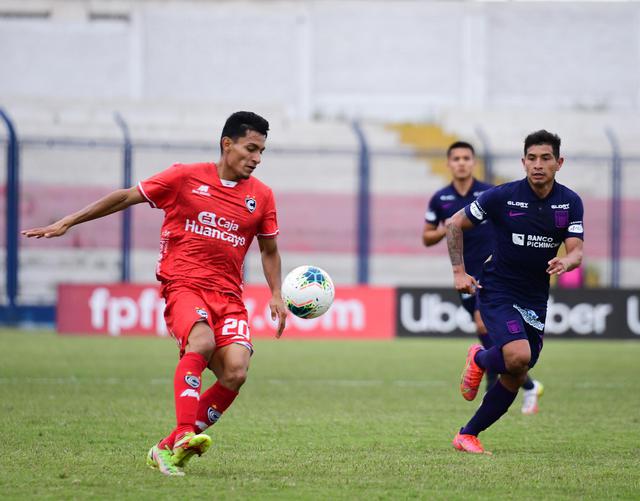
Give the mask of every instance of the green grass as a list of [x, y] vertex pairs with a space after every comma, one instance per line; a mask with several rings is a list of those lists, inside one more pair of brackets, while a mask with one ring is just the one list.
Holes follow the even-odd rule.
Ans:
[[538, 416], [521, 416], [519, 398], [506, 416], [481, 436], [493, 456], [471, 456], [457, 452], [449, 445], [456, 430], [468, 420], [478, 404], [463, 401], [456, 389], [468, 342], [455, 340], [401, 340], [390, 342], [257, 341], [249, 379], [238, 399], [212, 431], [214, 444], [208, 455], [192, 460], [185, 478], [167, 478], [144, 466], [147, 449], [173, 427], [172, 375], [177, 359], [174, 343], [169, 339], [60, 337], [50, 333], [0, 330], [0, 491], [3, 499], [404, 499], [640, 499], [640, 395], [636, 387], [640, 376], [640, 342], [548, 341], [534, 376], [543, 381], [546, 389]]

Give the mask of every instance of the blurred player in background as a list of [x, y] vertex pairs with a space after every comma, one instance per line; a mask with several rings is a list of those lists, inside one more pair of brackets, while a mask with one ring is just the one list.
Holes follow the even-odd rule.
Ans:
[[[83, 209], [48, 226], [22, 231], [26, 237], [47, 238], [63, 236], [72, 226], [123, 210], [132, 205], [145, 202], [165, 212], [161, 233], [160, 252], [156, 272], [166, 304], [165, 317], [168, 329], [179, 345], [181, 356], [174, 375], [174, 390], [177, 425], [169, 435], [151, 448], [147, 457], [148, 464], [167, 475], [184, 476], [183, 468], [192, 456], [206, 452], [212, 439], [202, 432], [217, 421], [234, 400], [245, 381], [253, 348], [249, 331], [247, 311], [242, 300], [242, 274], [244, 258], [253, 238], [257, 236], [265, 275], [272, 295], [269, 305], [273, 319], [278, 321], [277, 338], [285, 328], [286, 310], [281, 297], [281, 260], [276, 241], [278, 230], [275, 204], [272, 190], [251, 175], [260, 162], [270, 125], [265, 119], [251, 112], [235, 112], [225, 123], [220, 139], [221, 157], [218, 163], [176, 164], [131, 188], [117, 190]], [[218, 378], [214, 385], [201, 394], [201, 374], [207, 366]]]
[[[450, 145], [447, 151], [447, 165], [451, 171], [452, 183], [436, 192], [431, 198], [425, 217], [423, 236], [424, 245], [428, 247], [439, 243], [446, 235], [445, 221], [474, 201], [485, 191], [493, 187], [493, 185], [479, 181], [472, 175], [476, 164], [475, 151], [472, 145], [466, 142], [459, 141]], [[485, 221], [463, 233], [463, 257], [466, 272], [481, 283], [480, 276], [483, 264], [491, 254], [494, 237], [490, 220]], [[475, 322], [479, 339], [483, 348], [488, 349], [492, 346], [492, 342], [478, 310], [477, 294], [460, 292], [461, 304]], [[538, 398], [542, 393], [542, 384], [528, 377], [523, 385], [524, 395], [522, 410], [523, 414], [535, 414], [538, 410]], [[487, 391], [495, 382], [498, 375], [487, 369], [486, 374], [487, 379], [486, 386]]]
[[[425, 216], [425, 224], [423, 234], [423, 242], [425, 246], [430, 247], [440, 242], [446, 235], [445, 221], [467, 205], [476, 200], [479, 195], [493, 186], [475, 179], [473, 172], [475, 165], [475, 151], [472, 145], [466, 142], [459, 141], [450, 145], [447, 151], [447, 165], [451, 172], [452, 182], [438, 191], [431, 197]], [[464, 260], [466, 272], [479, 280], [482, 263], [490, 256], [492, 244], [491, 224], [488, 220], [464, 233]], [[476, 294], [460, 293], [461, 303], [476, 324], [477, 333], [482, 346], [487, 349], [491, 347], [491, 342], [477, 308], [476, 299]], [[487, 390], [495, 381], [497, 376], [488, 370], [487, 375]]]
[[[480, 312], [494, 343], [490, 349], [484, 349], [479, 345], [472, 345], [468, 352], [461, 389], [467, 400], [475, 399], [484, 371], [489, 370], [501, 375], [485, 395], [476, 413], [454, 438], [453, 444], [458, 450], [473, 453], [486, 453], [477, 436], [505, 414], [515, 398], [529, 371], [537, 361], [542, 347], [551, 275], [558, 275], [576, 268], [581, 264], [583, 243], [583, 203], [576, 193], [555, 181], [556, 172], [560, 170], [564, 160], [560, 155], [560, 137], [542, 129], [525, 137], [523, 162], [526, 178], [492, 188], [447, 221], [447, 242], [452, 265], [456, 291], [471, 293], [478, 289]], [[491, 258], [483, 265], [481, 286], [465, 269], [462, 231], [491, 220], [494, 230], [494, 244]], [[567, 251], [565, 257], [557, 257], [558, 249], [563, 242]]]

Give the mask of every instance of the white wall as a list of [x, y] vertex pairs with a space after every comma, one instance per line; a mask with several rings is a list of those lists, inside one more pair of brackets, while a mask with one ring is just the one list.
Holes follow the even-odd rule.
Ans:
[[[43, 20], [0, 16], [0, 93], [4, 106], [19, 98], [108, 100], [113, 99], [166, 103], [201, 103], [279, 108], [286, 116], [305, 119], [320, 115], [371, 118], [425, 120], [446, 109], [492, 110], [498, 108], [640, 110], [640, 3], [578, 2], [495, 3], [352, 0], [332, 1], [151, 1], [126, 2], [50, 0], [37, 3], [51, 16]], [[5, 0], [2, 12], [21, 12], [34, 3]], [[105, 11], [121, 15], [111, 20], [90, 20], [91, 15]]]

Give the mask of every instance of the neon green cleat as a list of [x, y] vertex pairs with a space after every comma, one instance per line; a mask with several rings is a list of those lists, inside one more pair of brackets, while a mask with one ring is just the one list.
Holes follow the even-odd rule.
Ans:
[[172, 451], [169, 449], [161, 449], [155, 444], [148, 452], [146, 460], [148, 466], [158, 470], [165, 475], [170, 476], [183, 476], [185, 475], [181, 468], [175, 465], [172, 460]]
[[172, 461], [174, 465], [180, 468], [185, 466], [194, 454], [200, 456], [206, 452], [211, 445], [212, 441], [210, 436], [205, 434], [196, 434], [192, 432], [186, 434], [174, 443]]

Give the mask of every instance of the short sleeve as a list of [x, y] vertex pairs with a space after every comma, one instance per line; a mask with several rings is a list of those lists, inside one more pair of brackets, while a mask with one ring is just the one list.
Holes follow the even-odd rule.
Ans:
[[582, 200], [576, 194], [575, 200], [571, 202], [569, 213], [569, 225], [567, 229], [567, 233], [565, 238], [574, 237], [584, 240], [584, 235], [583, 214], [584, 212]]
[[279, 232], [275, 202], [273, 192], [269, 191], [268, 197], [266, 199], [266, 205], [260, 225], [258, 229], [257, 236], [263, 238], [273, 238], [277, 236]]
[[425, 220], [426, 222], [437, 227], [441, 220], [438, 214], [437, 201], [437, 195], [433, 195], [429, 202], [425, 215]]
[[467, 217], [474, 225], [480, 224], [487, 220], [492, 219], [495, 215], [495, 208], [499, 199], [499, 194], [497, 188], [492, 188], [482, 193], [474, 202], [473, 202], [465, 207], [464, 210]]
[[182, 173], [182, 165], [176, 164], [156, 174], [145, 180], [139, 182], [137, 187], [139, 191], [152, 207], [157, 208], [164, 209], [174, 204], [178, 187]]

